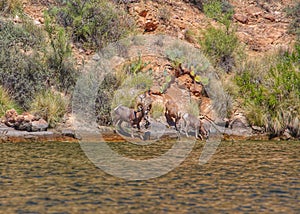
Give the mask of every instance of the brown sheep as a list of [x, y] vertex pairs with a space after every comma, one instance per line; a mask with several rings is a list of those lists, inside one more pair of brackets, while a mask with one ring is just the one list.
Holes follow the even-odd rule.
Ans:
[[[114, 110], [114, 114], [113, 123], [120, 128], [122, 122], [126, 122], [130, 124], [131, 128], [135, 127], [136, 126], [140, 131], [140, 123], [143, 118], [148, 114], [148, 110], [144, 108], [142, 104], [140, 104], [138, 105], [138, 109], [136, 112], [134, 109], [121, 105], [117, 106]], [[133, 135], [133, 131], [132, 129], [131, 135], [132, 139], [134, 137]]]
[[168, 100], [165, 105], [165, 116], [167, 120], [167, 121], [170, 125], [173, 124], [174, 124], [176, 130], [178, 131], [177, 125], [179, 120], [181, 119], [180, 114], [178, 109], [178, 105], [173, 101], [172, 100]]

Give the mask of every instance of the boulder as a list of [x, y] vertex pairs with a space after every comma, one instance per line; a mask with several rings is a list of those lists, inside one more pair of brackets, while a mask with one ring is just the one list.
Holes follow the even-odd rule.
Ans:
[[239, 22], [243, 24], [247, 24], [249, 20], [247, 16], [239, 13], [238, 13], [234, 15], [234, 18]]
[[158, 26], [158, 24], [151, 21], [150, 21], [146, 23], [144, 28], [145, 32], [151, 32], [155, 31]]
[[75, 131], [76, 130], [70, 129], [63, 129], [61, 132], [63, 136], [72, 137], [70, 138], [75, 138], [76, 140], [77, 137]]
[[276, 20], [274, 16], [271, 14], [266, 14], [265, 13], [264, 18], [271, 21], [272, 22], [274, 22]]
[[47, 129], [49, 126], [49, 125], [44, 119], [40, 119], [36, 121], [33, 121], [31, 124], [31, 131], [35, 132], [38, 131], [47, 131]]
[[13, 109], [7, 111], [2, 119], [2, 121], [6, 126], [11, 127], [17, 130], [24, 131], [28, 131], [28, 132], [32, 131], [36, 132], [37, 131], [46, 131], [48, 127], [48, 123], [45, 120], [35, 116], [27, 112], [22, 113], [24, 114], [18, 115], [18, 113]]

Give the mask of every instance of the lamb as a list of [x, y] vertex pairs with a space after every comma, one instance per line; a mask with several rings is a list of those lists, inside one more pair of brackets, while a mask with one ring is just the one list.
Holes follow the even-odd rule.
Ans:
[[184, 113], [182, 117], [182, 118], [184, 122], [185, 132], [187, 137], [189, 137], [188, 132], [188, 128], [190, 128], [190, 127], [195, 129], [195, 135], [196, 139], [200, 138], [198, 137], [199, 135], [201, 140], [203, 140], [203, 137], [207, 138], [208, 137], [208, 133], [207, 132], [204, 128], [201, 119], [203, 119], [202, 117], [198, 118], [195, 116], [188, 113]]

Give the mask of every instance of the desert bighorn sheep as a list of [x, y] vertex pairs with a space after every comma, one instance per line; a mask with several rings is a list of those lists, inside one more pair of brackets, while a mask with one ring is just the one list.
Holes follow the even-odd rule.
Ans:
[[178, 106], [174, 101], [170, 100], [168, 100], [165, 105], [165, 116], [167, 120], [168, 123], [171, 124], [169, 123], [174, 123], [175, 128], [178, 132], [177, 124], [181, 117], [180, 116], [179, 109], [178, 111]]
[[189, 137], [188, 132], [188, 128], [194, 128], [195, 130], [195, 136], [198, 140], [198, 137], [199, 135], [202, 141], [204, 136], [206, 138], [208, 137], [208, 133], [207, 132], [204, 128], [201, 119], [205, 119], [202, 117], [197, 118], [197, 117], [188, 113], [184, 113], [182, 117], [182, 118], [184, 122], [186, 136]]
[[148, 113], [148, 108], [147, 106], [146, 110], [142, 104], [139, 104], [137, 105], [138, 109], [136, 112], [134, 109], [121, 105], [117, 106], [114, 110], [114, 114], [113, 123], [114, 124], [120, 128], [121, 124], [123, 121], [129, 123], [131, 127], [131, 135], [132, 139], [134, 137], [132, 128], [135, 126], [140, 130], [140, 123], [142, 119], [147, 117]]

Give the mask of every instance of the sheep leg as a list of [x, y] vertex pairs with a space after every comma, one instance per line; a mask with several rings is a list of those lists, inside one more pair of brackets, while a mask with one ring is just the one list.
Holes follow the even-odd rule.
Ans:
[[201, 134], [200, 134], [202, 138], [202, 135], [206, 138], [204, 139], [208, 139], [208, 133], [202, 125], [200, 127], [200, 132]]
[[[196, 126], [195, 133], [195, 138], [198, 139], [199, 139], [198, 135], [199, 137], [199, 127]], [[201, 134], [200, 136], [201, 141], [202, 139]]]
[[188, 132], [189, 122], [186, 122], [185, 133], [186, 131], [186, 137], [189, 137]]

